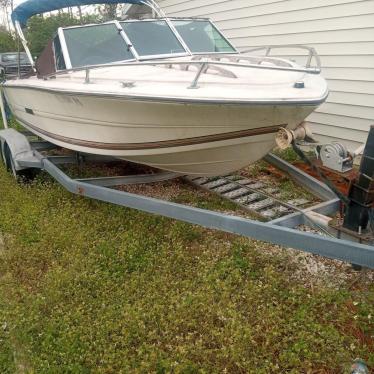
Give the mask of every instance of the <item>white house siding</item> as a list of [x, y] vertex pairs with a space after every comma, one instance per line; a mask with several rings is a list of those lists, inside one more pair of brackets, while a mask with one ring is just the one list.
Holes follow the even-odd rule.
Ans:
[[[332, 139], [342, 141], [352, 149], [366, 140], [369, 126], [374, 124], [374, 0], [226, 0], [158, 0], [161, 6], [169, 16], [202, 16], [211, 18], [239, 50], [262, 45], [307, 44], [315, 47], [322, 58], [323, 74], [328, 80], [331, 93], [327, 102], [308, 118], [315, 132], [321, 140]], [[292, 58], [303, 61], [302, 56], [294, 56], [295, 50], [283, 53], [292, 54]]]

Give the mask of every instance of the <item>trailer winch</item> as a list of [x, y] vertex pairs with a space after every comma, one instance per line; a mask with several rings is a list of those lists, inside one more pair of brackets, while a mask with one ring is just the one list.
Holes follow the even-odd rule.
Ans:
[[353, 169], [353, 158], [350, 154], [347, 148], [343, 144], [336, 142], [333, 143], [327, 144], [317, 147], [318, 158], [322, 161], [323, 166], [336, 171], [344, 173]]

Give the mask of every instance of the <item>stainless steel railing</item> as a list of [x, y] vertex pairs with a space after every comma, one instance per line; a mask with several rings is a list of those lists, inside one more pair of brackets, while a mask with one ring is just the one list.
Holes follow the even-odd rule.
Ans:
[[[317, 60], [317, 67], [311, 67], [311, 62], [308, 58], [308, 64], [305, 68], [293, 67], [290, 63], [290, 66], [280, 66], [262, 65], [258, 62], [255, 64], [252, 63], [244, 64], [232, 61], [232, 59], [246, 59], [249, 57], [237, 55], [233, 56], [225, 55], [219, 57], [223, 58], [229, 57], [229, 61], [224, 61], [210, 60], [208, 56], [203, 56], [201, 60], [184, 61], [168, 60], [148, 61], [138, 62], [138, 61], [108, 64], [93, 65], [69, 69], [57, 72], [44, 76], [45, 80], [70, 73], [82, 71], [85, 72], [84, 82], [88, 84], [90, 81], [90, 74], [92, 70], [105, 69], [105, 68], [120, 67], [149, 66], [171, 66], [176, 65], [187, 66], [197, 66], [198, 68], [196, 75], [188, 88], [198, 88], [199, 81], [203, 73], [206, 72], [209, 67], [230, 67], [250, 69], [255, 69], [275, 71], [280, 71], [297, 72], [309, 74], [320, 74], [321, 71], [319, 58], [317, 54], [312, 54], [312, 59], [314, 56]], [[260, 49], [269, 48], [270, 47], [264, 47]], [[308, 49], [310, 47], [304, 47]]]
[[269, 57], [272, 50], [277, 49], [300, 49], [308, 51], [309, 53], [307, 57], [307, 61], [305, 65], [306, 69], [311, 68], [311, 66], [313, 59], [317, 62], [315, 68], [319, 70], [321, 70], [321, 61], [319, 56], [315, 48], [307, 46], [290, 44], [291, 45], [272, 45], [257, 47], [241, 51], [241, 54], [258, 52], [264, 50], [265, 52], [264, 61]]

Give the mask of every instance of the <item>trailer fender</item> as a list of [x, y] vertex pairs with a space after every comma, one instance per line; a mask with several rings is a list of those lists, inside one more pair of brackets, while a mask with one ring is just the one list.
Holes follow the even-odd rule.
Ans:
[[18, 160], [29, 158], [34, 156], [31, 146], [26, 136], [20, 133], [13, 129], [9, 128], [10, 129], [0, 130], [0, 136], [1, 150], [3, 151], [5, 143], [7, 144], [10, 150], [16, 171], [26, 170], [27, 168], [20, 166]]

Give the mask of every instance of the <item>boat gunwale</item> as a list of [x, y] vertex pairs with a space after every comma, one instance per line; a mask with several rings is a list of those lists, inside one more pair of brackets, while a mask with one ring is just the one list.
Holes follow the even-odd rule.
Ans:
[[180, 97], [152, 96], [136, 95], [122, 94], [107, 92], [109, 93], [91, 91], [67, 90], [28, 85], [22, 85], [8, 84], [6, 81], [3, 85], [4, 88], [34, 90], [49, 93], [59, 94], [67, 96], [81, 96], [111, 99], [117, 99], [144, 102], [169, 103], [184, 105], [186, 104], [205, 105], [221, 105], [221, 104], [234, 106], [238, 105], [279, 106], [283, 106], [287, 105], [292, 106], [319, 106], [325, 102], [329, 95], [329, 90], [327, 89], [321, 98], [314, 99], [302, 99], [264, 100], [245, 100], [223, 99], [196, 98]]

